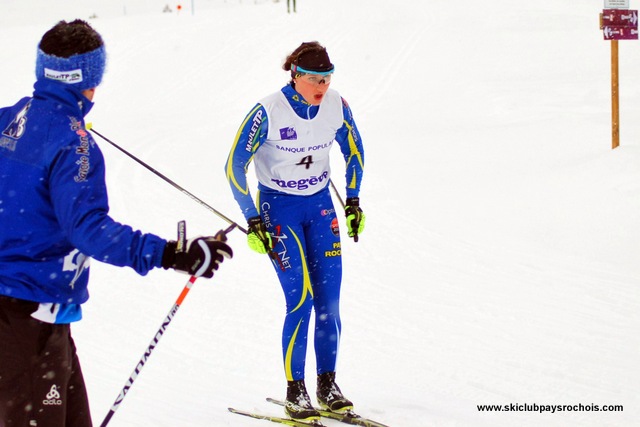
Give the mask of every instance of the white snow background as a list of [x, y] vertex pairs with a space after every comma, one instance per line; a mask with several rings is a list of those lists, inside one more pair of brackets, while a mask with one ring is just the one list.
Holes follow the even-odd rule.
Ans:
[[[332, 86], [350, 102], [365, 145], [366, 166], [360, 201], [367, 216], [366, 230], [357, 244], [343, 235], [342, 341], [338, 371], [339, 384], [359, 412], [394, 427], [463, 426], [633, 426], [640, 420], [640, 229], [640, 46], [637, 41], [620, 41], [621, 147], [611, 150], [610, 43], [604, 41], [597, 20], [604, 4], [595, 0], [476, 1], [298, 0], [298, 14], [286, 14], [286, 1], [220, 0], [184, 2], [182, 12], [162, 13], [166, 0], [1, 0], [0, 5], [0, 105], [9, 105], [32, 92], [36, 47], [41, 35], [60, 19], [88, 18], [106, 41], [109, 67], [87, 120], [99, 131], [237, 222], [246, 226], [225, 180], [223, 166], [241, 120], [258, 99], [280, 89], [289, 79], [280, 64], [301, 41], [317, 40], [326, 45], [336, 68]], [[285, 302], [268, 258], [251, 252], [239, 230], [228, 235], [235, 254], [211, 280], [198, 279], [109, 426], [265, 426], [269, 423], [228, 413], [227, 406], [281, 415], [281, 409], [264, 401], [266, 396], [285, 397], [280, 341]], [[189, 277], [159, 269], [142, 278], [130, 270], [94, 262], [84, 319], [72, 327], [90, 395], [94, 424], [100, 424]], [[112, 217], [142, 230], [174, 239], [177, 220], [187, 219], [188, 235], [212, 234], [228, 224], [96, 136], [106, 158]], [[477, 404], [623, 405], [623, 412], [479, 412]], [[333, 179], [344, 193], [343, 160], [334, 146]], [[315, 363], [311, 349], [306, 363], [309, 392], [315, 394]]]

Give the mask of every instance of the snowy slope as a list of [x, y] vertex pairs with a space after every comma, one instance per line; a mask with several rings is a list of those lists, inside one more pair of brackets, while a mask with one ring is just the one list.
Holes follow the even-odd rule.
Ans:
[[[286, 14], [286, 1], [195, 0], [184, 4], [181, 13], [161, 14], [166, 1], [146, 0], [6, 0], [0, 3], [2, 54], [0, 105], [8, 105], [31, 91], [36, 45], [41, 35], [59, 19], [88, 18], [104, 36], [109, 54], [108, 72], [89, 117], [95, 128], [236, 221], [243, 220], [224, 179], [223, 165], [240, 121], [259, 98], [280, 88], [288, 79], [280, 67], [285, 56], [302, 41], [318, 40], [327, 46], [337, 69], [332, 85], [350, 102], [365, 143], [367, 165], [361, 197], [368, 227], [360, 242], [344, 241], [343, 336], [339, 365], [339, 382], [359, 411], [394, 427], [453, 426], [633, 426], [640, 416], [640, 262], [638, 215], [640, 200], [640, 47], [636, 41], [620, 42], [621, 100], [621, 148], [610, 150], [610, 50], [597, 26], [601, 1], [538, 0], [534, 2], [474, 1], [299, 0], [297, 14]], [[284, 302], [268, 259], [250, 252], [240, 231], [228, 236], [236, 254], [210, 281], [199, 279], [110, 424], [117, 426], [259, 426], [267, 423], [227, 413], [228, 406], [281, 414], [279, 409], [263, 401], [266, 396], [283, 397], [284, 385], [279, 344]], [[90, 393], [94, 422], [99, 425], [184, 285], [188, 277], [159, 270], [141, 278], [131, 271], [93, 262], [91, 297], [74, 332]], [[113, 217], [121, 221], [171, 239], [177, 220], [187, 219], [189, 235], [216, 232], [227, 224], [101, 140], [106, 159]], [[476, 405], [624, 405], [623, 412], [564, 411], [559, 413], [515, 412], [479, 412]], [[342, 189], [341, 160], [336, 151], [333, 179]], [[311, 352], [307, 367], [310, 380], [315, 368]]]

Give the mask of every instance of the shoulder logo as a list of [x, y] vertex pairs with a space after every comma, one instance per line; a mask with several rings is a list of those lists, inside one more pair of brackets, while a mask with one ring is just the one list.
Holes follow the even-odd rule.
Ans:
[[5, 148], [11, 151], [15, 151], [16, 145], [16, 140], [23, 136], [26, 129], [26, 125], [27, 119], [26, 115], [31, 105], [31, 101], [29, 101], [16, 115], [12, 122], [2, 131], [2, 137], [0, 137], [0, 147]]

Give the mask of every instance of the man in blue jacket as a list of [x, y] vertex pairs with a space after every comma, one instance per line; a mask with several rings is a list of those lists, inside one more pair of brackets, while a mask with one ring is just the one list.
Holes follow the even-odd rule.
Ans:
[[132, 268], [142, 276], [155, 267], [171, 268], [194, 276], [211, 277], [224, 258], [231, 258], [232, 250], [227, 244], [213, 237], [168, 241], [152, 234], [145, 234], [113, 220], [109, 215], [104, 159], [99, 148], [85, 127], [84, 117], [90, 111], [95, 90], [102, 80], [106, 62], [106, 50], [101, 36], [83, 20], [61, 21], [45, 33], [38, 46], [33, 97], [24, 97], [14, 105], [0, 110], [0, 427], [92, 427], [88, 399], [69, 324], [81, 319], [81, 306], [89, 297], [87, 289], [90, 259]]

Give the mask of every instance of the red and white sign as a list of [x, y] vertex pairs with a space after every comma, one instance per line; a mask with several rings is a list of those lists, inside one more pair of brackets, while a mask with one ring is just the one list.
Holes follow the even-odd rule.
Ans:
[[639, 11], [635, 10], [604, 9], [603, 12], [603, 26], [617, 26], [638, 27], [638, 12]]
[[604, 9], [601, 17], [601, 24], [605, 41], [606, 40], [638, 40], [638, 10]]
[[623, 26], [606, 26], [603, 28], [604, 40], [638, 40], [638, 29], [636, 26], [635, 28]]

